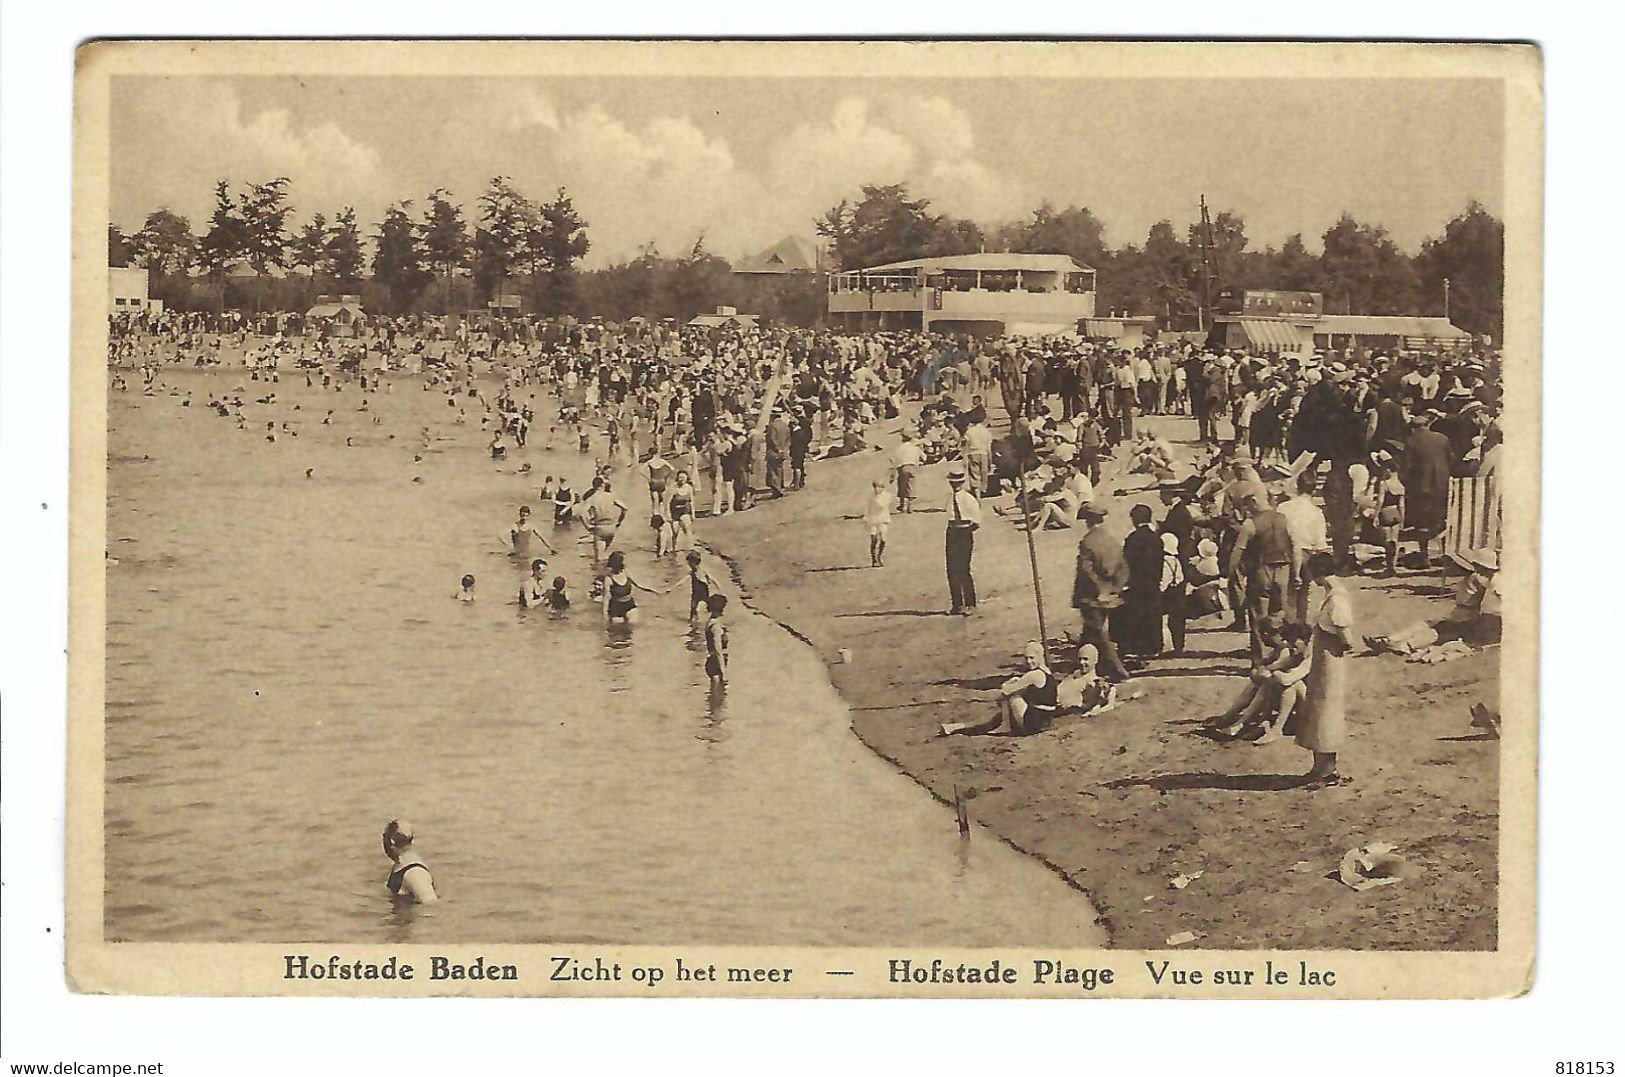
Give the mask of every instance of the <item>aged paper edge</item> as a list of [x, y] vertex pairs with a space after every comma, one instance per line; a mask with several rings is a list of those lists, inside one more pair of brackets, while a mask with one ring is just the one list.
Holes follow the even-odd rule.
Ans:
[[[92, 41], [76, 56], [71, 415], [67, 829], [67, 980], [73, 991], [146, 995], [792, 997], [1477, 998], [1523, 995], [1534, 986], [1538, 723], [1538, 588], [1544, 141], [1542, 61], [1538, 48], [1522, 44], [936, 41], [809, 42], [805, 41]], [[542, 59], [550, 75], [737, 77], [952, 76], [966, 78], [1493, 78], [1505, 83], [1505, 433], [1516, 451], [1505, 466], [1504, 631], [1500, 677], [1504, 730], [1501, 748], [1498, 949], [1491, 952], [999, 950], [903, 946], [888, 948], [520, 945], [390, 946], [331, 943], [245, 944], [109, 943], [103, 936], [103, 845], [107, 443], [104, 233], [110, 199], [110, 83], [118, 75], [322, 74], [533, 75]], [[887, 966], [892, 959], [1014, 968], [1017, 983], [974, 986], [891, 982]], [[1186, 970], [1291, 970], [1293, 982], [1276, 988], [1155, 985], [1146, 967], [1167, 960]], [[412, 964], [413, 980], [285, 979], [290, 954], [326, 961]], [[1033, 985], [1034, 960], [1114, 973], [1090, 989]], [[435, 955], [455, 964], [513, 965], [517, 980], [429, 979]], [[553, 980], [557, 960], [622, 967], [617, 980]], [[789, 980], [726, 983], [729, 967], [795, 970]], [[689, 969], [716, 964], [721, 983], [676, 980], [677, 960]], [[1337, 974], [1334, 987], [1299, 985], [1298, 963]]]

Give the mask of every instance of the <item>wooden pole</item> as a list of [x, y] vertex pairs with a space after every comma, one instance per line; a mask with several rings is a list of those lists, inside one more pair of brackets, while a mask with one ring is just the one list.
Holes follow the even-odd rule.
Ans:
[[[1047, 628], [1038, 567], [1034, 534], [1034, 521], [1029, 517], [1025, 522], [1026, 540], [1034, 592], [1040, 643], [1047, 648]], [[1030, 512], [1025, 475], [1024, 462], [1018, 456], [1018, 483], [1020, 500], [1024, 516]]]
[[967, 806], [959, 786], [956, 783], [953, 787], [954, 804], [959, 832], [962, 837], [968, 838], [970, 833]]

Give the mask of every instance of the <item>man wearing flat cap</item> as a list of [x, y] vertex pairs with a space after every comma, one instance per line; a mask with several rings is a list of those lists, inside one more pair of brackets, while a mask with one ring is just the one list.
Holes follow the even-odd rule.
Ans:
[[1083, 642], [1093, 644], [1099, 652], [1099, 669], [1102, 675], [1115, 682], [1128, 679], [1129, 674], [1122, 664], [1116, 645], [1108, 629], [1108, 619], [1123, 603], [1122, 593], [1128, 582], [1128, 570], [1121, 543], [1113, 539], [1101, 526], [1107, 515], [1105, 507], [1095, 503], [1086, 503], [1079, 509], [1079, 517], [1089, 529], [1078, 545], [1072, 604], [1079, 610], [1082, 622], [1080, 634]]

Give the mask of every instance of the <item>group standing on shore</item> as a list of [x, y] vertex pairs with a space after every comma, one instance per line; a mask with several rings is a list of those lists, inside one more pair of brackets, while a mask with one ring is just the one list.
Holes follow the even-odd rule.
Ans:
[[[1067, 340], [987, 340], [914, 332], [845, 333], [777, 327], [680, 332], [675, 327], [545, 323], [524, 319], [480, 329], [460, 320], [450, 332], [423, 319], [378, 319], [348, 337], [334, 326], [185, 315], [121, 317], [113, 331], [113, 362], [142, 369], [142, 392], [157, 396], [164, 361], [216, 366], [228, 343], [247, 352], [250, 380], [268, 383], [265, 404], [285, 367], [305, 372], [309, 387], [387, 395], [403, 373], [444, 396], [459, 425], [476, 413], [489, 458], [501, 468], [563, 428], [584, 453], [604, 445], [588, 492], [579, 498], [563, 474], [541, 484], [556, 529], [582, 524], [594, 564], [606, 564], [592, 591], [608, 624], [635, 624], [638, 592], [663, 595], [630, 572], [622, 537], [630, 509], [616, 493], [620, 471], [644, 471], [655, 555], [687, 552], [691, 620], [704, 614], [705, 672], [714, 690], [725, 688], [730, 664], [726, 604], [693, 548], [700, 505], [720, 517], [805, 490], [812, 462], [888, 448], [889, 474], [873, 481], [862, 513], [872, 568], [885, 567], [889, 531], [915, 515], [925, 468], [946, 464], [944, 555], [948, 613], [968, 617], [979, 610], [973, 559], [985, 511], [1035, 533], [1078, 531], [1071, 602], [1078, 614], [1076, 672], [1065, 677], [1051, 667], [1049, 640], [1026, 647], [1026, 670], [1003, 684], [994, 716], [943, 732], [1038, 734], [1064, 713], [1096, 713], [1117, 703], [1116, 687], [1157, 658], [1184, 655], [1187, 621], [1217, 614], [1247, 633], [1251, 669], [1243, 695], [1211, 725], [1226, 740], [1257, 726], [1261, 745], [1289, 735], [1314, 756], [1306, 784], [1334, 785], [1346, 736], [1346, 661], [1364, 647], [1345, 574], [1361, 571], [1356, 546], [1376, 545], [1379, 572], [1398, 573], [1404, 539], [1417, 543], [1416, 566], [1429, 567], [1440, 544], [1453, 479], [1495, 476], [1501, 440], [1499, 358], [1493, 354], [1251, 355], [1190, 345], [1129, 350]], [[518, 604], [561, 611], [571, 607], [567, 584], [533, 548], [559, 553], [522, 504], [504, 538], [513, 559], [528, 567]], [[394, 863], [390, 889], [434, 901], [428, 869], [412, 858], [410, 829], [393, 823], [384, 844]], [[1467, 625], [1495, 619], [1494, 550], [1477, 553]], [[1200, 449], [1188, 460], [1142, 419], [1146, 415], [1190, 416]], [[1107, 487], [1141, 475], [1163, 506], [1162, 520], [1145, 501], [1115, 506]], [[243, 390], [210, 398], [207, 409], [248, 429]], [[1429, 627], [1431, 647], [1487, 635], [1451, 622]], [[1003, 436], [983, 397], [997, 389], [1009, 424]], [[537, 390], [556, 398], [552, 422], [538, 413]], [[465, 575], [456, 599], [473, 602], [475, 577]], [[1107, 521], [1127, 517], [1126, 537], [1107, 531]]]

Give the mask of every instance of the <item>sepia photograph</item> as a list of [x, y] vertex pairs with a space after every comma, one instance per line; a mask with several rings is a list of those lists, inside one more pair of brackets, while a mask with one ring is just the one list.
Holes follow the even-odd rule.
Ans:
[[80, 47], [76, 93], [68, 971], [75, 990], [120, 993], [897, 996], [1478, 997], [1520, 994], [1534, 975], [1542, 66], [1534, 46], [1390, 43], [105, 41]]

